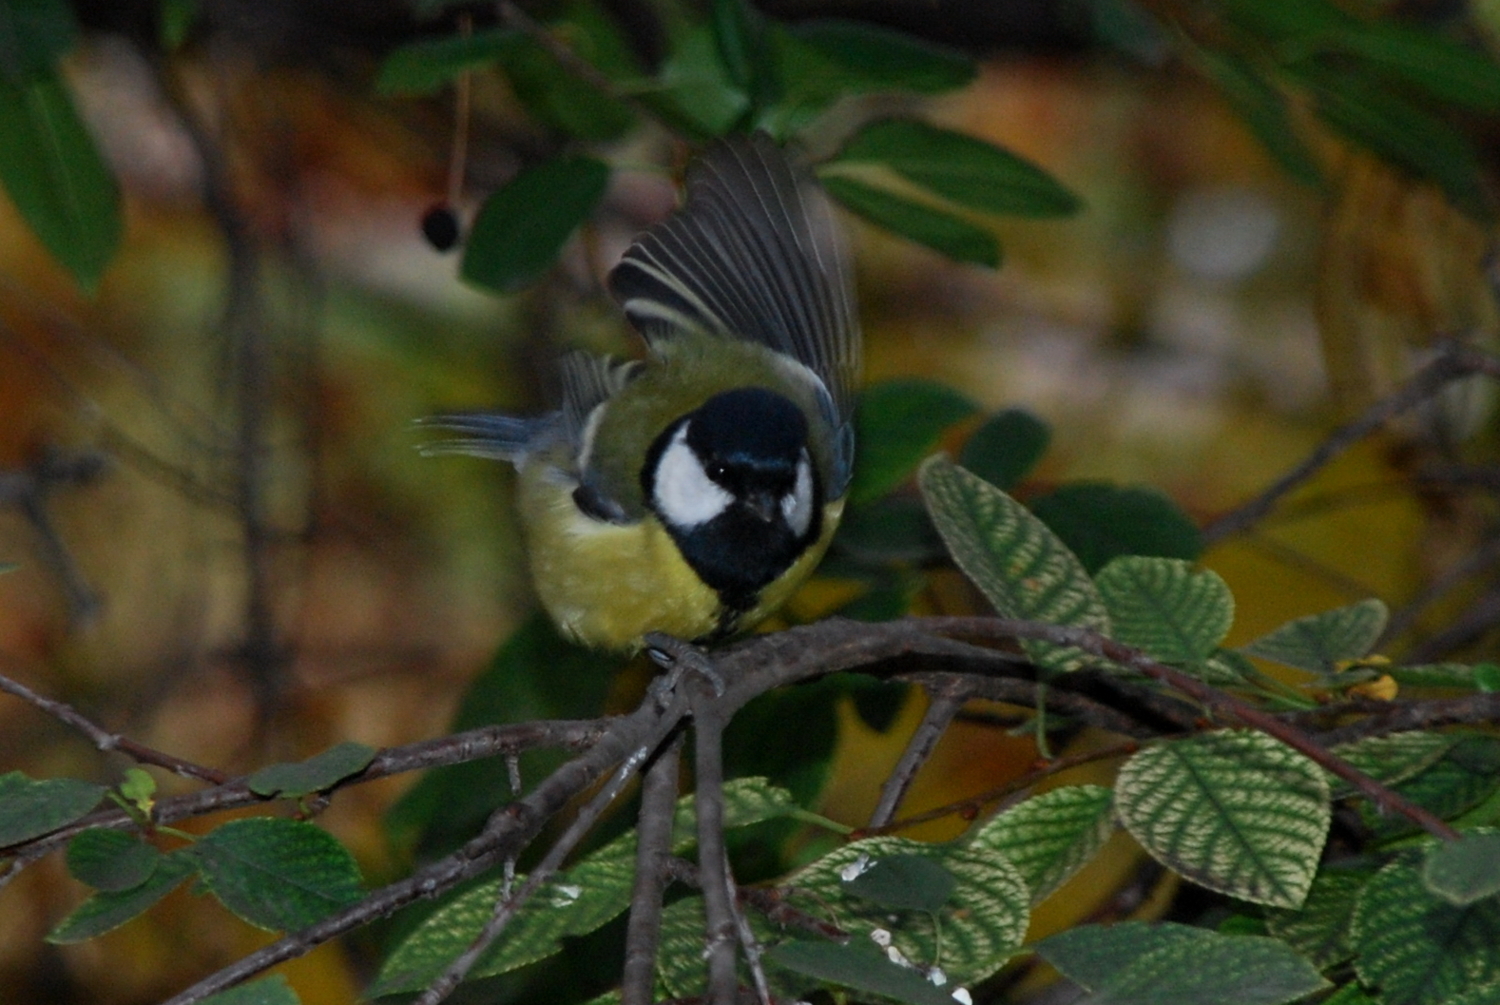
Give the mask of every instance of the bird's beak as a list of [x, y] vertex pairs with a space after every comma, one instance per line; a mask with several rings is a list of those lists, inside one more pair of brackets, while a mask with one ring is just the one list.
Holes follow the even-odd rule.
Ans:
[[742, 502], [751, 513], [764, 522], [770, 523], [778, 516], [780, 508], [780, 500], [775, 494], [768, 492], [754, 492], [745, 497]]

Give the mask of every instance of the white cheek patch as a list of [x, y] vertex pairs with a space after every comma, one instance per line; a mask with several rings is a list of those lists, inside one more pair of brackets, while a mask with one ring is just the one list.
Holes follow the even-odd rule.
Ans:
[[686, 422], [676, 433], [659, 459], [653, 482], [653, 498], [657, 512], [667, 524], [684, 529], [706, 523], [723, 513], [733, 500], [731, 494], [708, 477], [701, 463], [686, 441], [687, 427]]
[[780, 504], [783, 517], [795, 536], [800, 539], [807, 533], [812, 519], [813, 497], [813, 485], [810, 461], [804, 449], [798, 462], [796, 480], [792, 491], [782, 497]]

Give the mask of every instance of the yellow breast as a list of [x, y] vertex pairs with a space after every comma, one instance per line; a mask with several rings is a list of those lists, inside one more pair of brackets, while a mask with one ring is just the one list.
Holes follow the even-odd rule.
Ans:
[[[541, 602], [565, 635], [589, 647], [638, 650], [643, 635], [654, 630], [689, 640], [707, 636], [718, 628], [723, 609], [717, 593], [704, 584], [683, 558], [665, 528], [650, 514], [636, 524], [618, 525], [594, 520], [579, 512], [572, 498], [573, 484], [545, 462], [528, 465], [520, 477], [521, 514], [526, 525], [533, 581]], [[756, 607], [738, 620], [737, 629], [749, 628], [784, 604], [821, 559], [842, 514], [843, 499], [825, 505], [822, 533], [787, 573], [763, 589]]]

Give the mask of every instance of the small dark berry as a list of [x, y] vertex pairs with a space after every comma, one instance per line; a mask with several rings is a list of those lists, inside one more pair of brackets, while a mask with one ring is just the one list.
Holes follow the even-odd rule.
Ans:
[[461, 236], [461, 227], [457, 216], [451, 207], [444, 203], [440, 203], [431, 207], [424, 215], [421, 222], [421, 230], [426, 240], [437, 250], [444, 252], [451, 250], [458, 244]]

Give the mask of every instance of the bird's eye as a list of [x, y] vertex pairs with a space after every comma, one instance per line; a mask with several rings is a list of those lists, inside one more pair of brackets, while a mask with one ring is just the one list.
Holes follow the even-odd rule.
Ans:
[[720, 482], [727, 473], [727, 466], [721, 462], [712, 462], [706, 467], [706, 472], [710, 479]]

